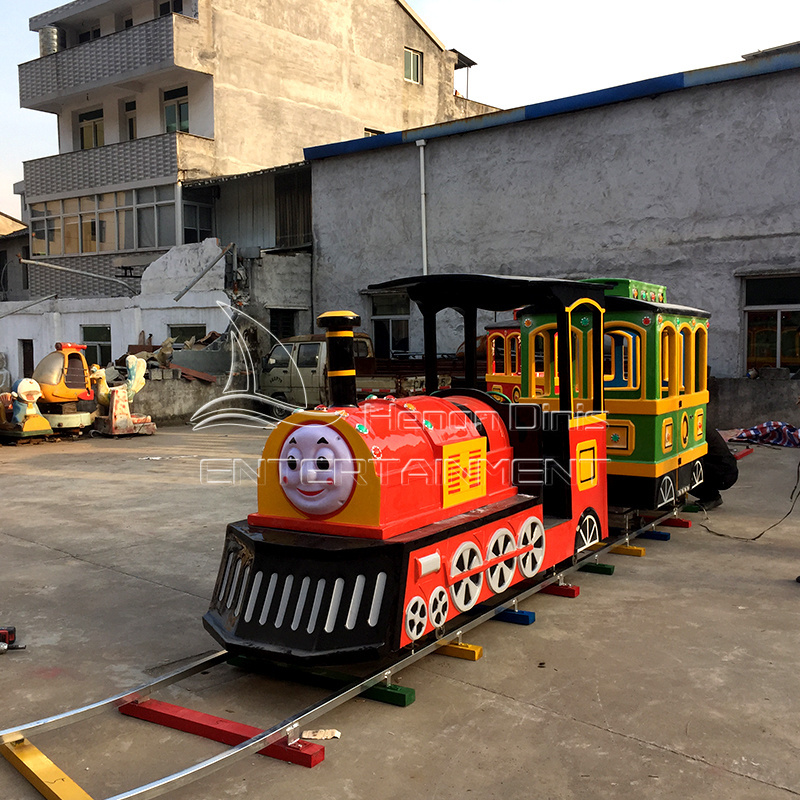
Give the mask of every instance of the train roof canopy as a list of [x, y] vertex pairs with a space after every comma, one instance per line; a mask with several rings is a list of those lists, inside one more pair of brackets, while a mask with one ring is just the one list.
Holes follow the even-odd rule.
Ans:
[[411, 300], [422, 307], [440, 309], [445, 308], [502, 311], [531, 305], [541, 310], [566, 307], [583, 298], [591, 298], [602, 305], [604, 298], [603, 285], [571, 280], [524, 276], [513, 276], [467, 273], [442, 273], [396, 279], [368, 286], [370, 291], [406, 290]]
[[605, 303], [607, 311], [652, 311], [684, 317], [698, 317], [704, 319], [710, 318], [711, 312], [702, 309], [669, 303], [616, 296], [606, 296]]

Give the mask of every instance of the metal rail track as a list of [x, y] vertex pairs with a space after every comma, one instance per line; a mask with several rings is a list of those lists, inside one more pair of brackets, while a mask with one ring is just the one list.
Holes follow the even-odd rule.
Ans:
[[[461, 627], [381, 668], [365, 678], [360, 678], [246, 741], [223, 752], [166, 777], [110, 797], [105, 800], [148, 800], [185, 786], [261, 749], [286, 737], [290, 743], [296, 741], [303, 726], [331, 711], [380, 683], [391, 683], [392, 676], [449, 643], [460, 642], [464, 634], [552, 584], [562, 584], [565, 577], [609, 550], [652, 530], [679, 512], [675, 509], [649, 521], [636, 531], [613, 534], [602, 543], [602, 547], [591, 551], [571, 565], [566, 566], [534, 586], [522, 591], [507, 602], [491, 609], [467, 622]], [[134, 689], [82, 707], [30, 723], [0, 731], [0, 746], [22, 741], [30, 735], [67, 726], [98, 714], [105, 710], [145, 699], [156, 691], [224, 662], [230, 655], [223, 649]]]

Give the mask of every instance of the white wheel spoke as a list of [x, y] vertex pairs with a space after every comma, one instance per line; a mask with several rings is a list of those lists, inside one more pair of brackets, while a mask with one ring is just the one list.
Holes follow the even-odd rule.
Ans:
[[480, 550], [473, 542], [465, 542], [457, 550], [452, 562], [450, 576], [454, 581], [450, 590], [452, 600], [456, 608], [461, 612], [469, 610], [477, 601], [483, 584], [483, 571], [459, 580], [458, 576], [479, 567], [483, 562]]
[[545, 530], [540, 520], [535, 517], [531, 517], [522, 524], [518, 539], [518, 548], [522, 549], [531, 546], [531, 550], [520, 555], [518, 561], [520, 573], [527, 578], [533, 577], [540, 569], [544, 559], [545, 549]]

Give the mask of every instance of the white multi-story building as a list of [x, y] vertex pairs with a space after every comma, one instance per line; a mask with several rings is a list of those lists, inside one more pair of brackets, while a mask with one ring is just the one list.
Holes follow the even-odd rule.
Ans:
[[[11, 372], [19, 376], [53, 347], [53, 336], [94, 345], [99, 342], [116, 357], [142, 334], [158, 343], [168, 336], [219, 329], [227, 322], [215, 304], [222, 292], [190, 293], [172, 308], [148, 280], [145, 295], [137, 295], [143, 270], [174, 246], [198, 243], [215, 236], [236, 244], [240, 258], [227, 266], [232, 280], [243, 255], [262, 272], [253, 283], [269, 293], [272, 308], [261, 309], [267, 322], [291, 331], [296, 323], [308, 324], [310, 255], [265, 266], [259, 255], [266, 250], [311, 245], [310, 167], [303, 163], [303, 147], [370, 136], [428, 125], [495, 110], [454, 93], [454, 71], [474, 64], [459, 52], [447, 49], [404, 0], [102, 0], [74, 0], [30, 19], [30, 29], [40, 34], [40, 57], [19, 66], [20, 106], [58, 115], [59, 153], [24, 163], [24, 181], [14, 187], [23, 199], [32, 259], [69, 268], [69, 272], [32, 264], [25, 275], [31, 300], [56, 294], [60, 298], [0, 321], [0, 352], [8, 353]], [[191, 248], [175, 256], [178, 274], [186, 275], [187, 260], [207, 251]], [[277, 280], [290, 265], [294, 271], [292, 281]], [[273, 288], [279, 284], [293, 293], [278, 296]], [[85, 299], [116, 295], [117, 299], [90, 302]]]
[[[39, 33], [41, 57], [19, 66], [21, 106], [58, 115], [59, 154], [24, 163], [24, 182], [18, 185], [30, 216], [32, 257], [115, 277], [139, 276], [141, 269], [173, 245], [200, 241], [214, 234], [213, 186], [185, 188], [186, 181], [254, 171], [302, 160], [302, 147], [435, 123], [491, 110], [453, 93], [454, 69], [474, 63], [455, 51], [447, 50], [403, 0], [130, 0], [75, 0], [30, 19], [30, 29]], [[62, 296], [120, 294], [115, 283], [34, 267], [29, 278], [32, 295], [56, 290]], [[268, 248], [281, 238], [274, 224], [259, 244]], [[275, 187], [272, 181], [262, 201], [275, 208]]]

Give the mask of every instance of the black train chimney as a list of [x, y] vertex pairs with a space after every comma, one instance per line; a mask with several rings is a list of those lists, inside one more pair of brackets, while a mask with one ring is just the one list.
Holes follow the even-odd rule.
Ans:
[[353, 329], [361, 324], [360, 316], [350, 311], [336, 311], [320, 314], [317, 319], [317, 324], [326, 330], [327, 352], [327, 370], [329, 405], [338, 407], [357, 406], [356, 377], [353, 343], [354, 336]]

